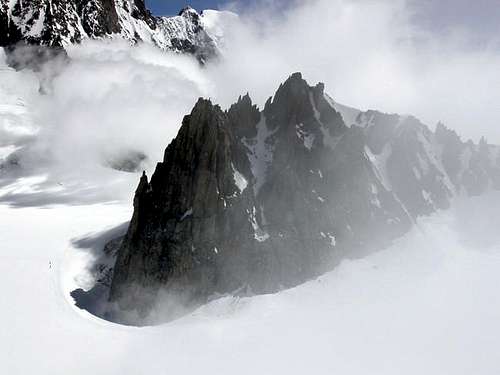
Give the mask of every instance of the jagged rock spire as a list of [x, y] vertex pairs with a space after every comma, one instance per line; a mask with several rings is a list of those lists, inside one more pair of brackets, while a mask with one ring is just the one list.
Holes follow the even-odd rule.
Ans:
[[[462, 142], [457, 134], [438, 124], [435, 134], [413, 117], [384, 114], [376, 111], [360, 112], [354, 126], [346, 127], [333, 102], [324, 94], [324, 85], [309, 86], [300, 73], [295, 73], [282, 84], [261, 113], [248, 95], [242, 96], [226, 113], [208, 100], [199, 99], [192, 111], [184, 120], [177, 136], [166, 149], [164, 159], [157, 167], [149, 183], [145, 175], [141, 178], [134, 203], [134, 216], [120, 250], [115, 268], [110, 297], [113, 306], [120, 306], [115, 312], [134, 310], [145, 316], [159, 294], [181, 298], [183, 304], [191, 307], [208, 300], [211, 296], [249, 290], [255, 293], [268, 293], [299, 284], [333, 267], [339, 258], [358, 255], [386, 244], [409, 230], [415, 218], [447, 207], [454, 193], [464, 190], [471, 194], [481, 193], [488, 184], [500, 183], [500, 160], [494, 164], [490, 146], [483, 140], [480, 146]], [[483, 149], [487, 158], [478, 149]]]

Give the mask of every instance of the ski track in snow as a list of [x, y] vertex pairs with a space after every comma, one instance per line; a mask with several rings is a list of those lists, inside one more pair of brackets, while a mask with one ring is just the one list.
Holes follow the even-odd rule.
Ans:
[[281, 293], [250, 298], [225, 298], [214, 301], [182, 319], [161, 326], [140, 328], [119, 326], [96, 318], [73, 306], [68, 292], [76, 286], [75, 277], [84, 267], [88, 254], [71, 246], [72, 239], [111, 227], [131, 218], [130, 204], [15, 209], [0, 205], [0, 237], [2, 241], [0, 264], [2, 306], [0, 310], [1, 330], [0, 372], [6, 374], [144, 374], [149, 373], [262, 374], [495, 374], [500, 370], [497, 351], [500, 346], [500, 298], [496, 287], [500, 281], [500, 238], [489, 218], [500, 201], [499, 193], [457, 204], [454, 209], [420, 220], [414, 230], [387, 249], [358, 260], [344, 260], [336, 269], [320, 278]]

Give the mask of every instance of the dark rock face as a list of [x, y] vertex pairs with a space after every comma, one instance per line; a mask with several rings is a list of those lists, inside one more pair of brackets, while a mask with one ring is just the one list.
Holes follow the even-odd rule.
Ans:
[[[101, 37], [106, 35], [119, 33], [121, 29], [118, 16], [115, 5], [113, 0], [102, 0], [98, 1], [78, 0], [76, 4], [78, 13], [81, 18], [82, 26], [86, 34], [92, 37]], [[141, 13], [138, 13], [136, 18], [140, 17]]]
[[[193, 285], [192, 295], [199, 298], [214, 293], [217, 283], [232, 283], [218, 276], [231, 279], [237, 275], [217, 275], [216, 269], [230, 245], [227, 240], [239, 245], [238, 238], [227, 238], [228, 234], [239, 233], [238, 237], [248, 237], [251, 232], [251, 225], [245, 221], [249, 214], [244, 210], [248, 207], [251, 196], [247, 194], [239, 195], [239, 190], [233, 178], [232, 151], [232, 134], [225, 126], [226, 116], [219, 108], [204, 100], [200, 100], [191, 114], [184, 119], [179, 135], [166, 150], [164, 161], [157, 166], [157, 171], [149, 184], [145, 176], [141, 179], [134, 203], [135, 210], [130, 227], [119, 255], [115, 269], [120, 270], [115, 274], [112, 300], [127, 293], [136, 294], [146, 306], [150, 303], [149, 299], [154, 297], [154, 290], [162, 284], [168, 284], [170, 288], [183, 290], [185, 285]], [[165, 200], [165, 205], [157, 205], [159, 200]], [[144, 289], [152, 289], [151, 293], [145, 293]], [[136, 302], [131, 300], [129, 308]], [[120, 298], [122, 305], [127, 302]], [[249, 260], [241, 259], [244, 264]], [[135, 264], [142, 264], [137, 269]], [[132, 289], [141, 291], [136, 293]]]
[[8, 14], [4, 9], [6, 8], [6, 4], [2, 4], [0, 9], [0, 45], [2, 46], [15, 45], [18, 41], [22, 39], [22, 35], [21, 31], [15, 24]]
[[5, 22], [11, 31], [7, 37], [0, 36], [0, 46], [8, 46], [23, 41], [27, 44], [36, 45], [40, 45], [52, 47], [57, 46], [63, 46], [63, 41], [67, 40], [72, 43], [78, 42], [82, 39], [81, 29], [77, 27], [79, 22], [78, 15], [76, 11], [76, 5], [74, 1], [64, 1], [56, 0], [52, 1], [44, 0], [30, 0], [26, 1], [2, 1], [0, 8], [0, 18], [3, 22], [2, 28], [5, 28]]
[[439, 125], [435, 134], [414, 118], [369, 111], [359, 115], [355, 126], [348, 128], [324, 92], [324, 86], [309, 87], [299, 74], [294, 74], [283, 84], [261, 113], [246, 94], [226, 112], [201, 98], [190, 115], [185, 117], [177, 138], [169, 145], [150, 182], [143, 175], [134, 200], [135, 212], [127, 234], [119, 251], [109, 299], [123, 310], [146, 315], [161, 291], [166, 290], [187, 305], [204, 302], [213, 295], [244, 292], [265, 293], [296, 285], [331, 268], [337, 258], [361, 254], [366, 250], [383, 246], [409, 229], [413, 218], [448, 207], [451, 198], [462, 191], [472, 194], [480, 193], [490, 186], [498, 188], [499, 148], [482, 141], [479, 146], [462, 142], [456, 134]]
[[408, 230], [411, 221], [392, 193], [384, 188], [365, 153], [365, 135], [360, 128], [346, 128], [340, 115], [328, 104], [323, 94], [323, 86], [309, 87], [298, 73], [280, 87], [273, 100], [269, 100], [261, 114], [247, 95], [225, 112], [204, 99], [198, 102], [190, 115], [186, 116], [177, 138], [167, 147], [163, 162], [159, 163], [150, 183], [143, 177], [136, 193], [134, 218], [118, 255], [111, 292], [111, 300], [118, 302], [122, 309], [148, 309], [161, 287], [186, 296], [187, 301], [202, 301], [216, 293], [232, 293], [246, 288], [256, 293], [271, 292], [298, 284], [328, 269], [333, 263], [336, 256], [350, 250], [361, 250], [369, 243], [382, 243]]
[[117, 36], [134, 43], [142, 42], [151, 43], [162, 49], [193, 54], [202, 62], [217, 55], [217, 44], [206, 31], [203, 26], [200, 15], [193, 8], [185, 8], [177, 17], [156, 17], [147, 9], [143, 0], [0, 0], [0, 47], [14, 46], [21, 43], [36, 46], [64, 48], [69, 45], [81, 42], [86, 39], [99, 39]]
[[[282, 84], [261, 113], [246, 94], [225, 112], [209, 101], [200, 99], [190, 115], [186, 116], [177, 136], [166, 149], [164, 159], [157, 167], [150, 181], [143, 175], [135, 195], [132, 221], [118, 253], [109, 299], [119, 311], [135, 312], [144, 317], [165, 290], [188, 306], [202, 303], [215, 294], [268, 293], [299, 284], [332, 268], [339, 258], [357, 256], [386, 244], [408, 231], [414, 218], [448, 207], [453, 196], [463, 190], [472, 194], [498, 181], [499, 149], [483, 142], [478, 146], [462, 143], [456, 134], [439, 125], [435, 134], [415, 118], [384, 114], [374, 111], [360, 113], [355, 125], [347, 127], [321, 84], [311, 88], [297, 72]], [[472, 149], [469, 163], [464, 163], [464, 152]]]

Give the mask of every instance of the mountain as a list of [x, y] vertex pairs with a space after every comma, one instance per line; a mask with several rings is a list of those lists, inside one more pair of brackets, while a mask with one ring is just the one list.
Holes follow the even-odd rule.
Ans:
[[[455, 194], [466, 194], [470, 196], [481, 195], [490, 188], [500, 190], [500, 147], [493, 145], [489, 145], [483, 136], [477, 145], [470, 140], [464, 143], [455, 131], [448, 128], [439, 122], [434, 132], [415, 118], [411, 116], [402, 116], [394, 114], [386, 114], [372, 110], [365, 112], [359, 112], [354, 118], [352, 125], [363, 128], [368, 138], [369, 151], [375, 152], [374, 158], [377, 159], [380, 152], [392, 155], [388, 167], [395, 163], [401, 164], [400, 171], [406, 171], [406, 176], [401, 175], [397, 169], [392, 172], [391, 181], [398, 196], [405, 194], [409, 197], [415, 192], [408, 191], [404, 192], [397, 180], [402, 178], [412, 182], [411, 186], [418, 186], [418, 190], [431, 191], [434, 183], [429, 179], [429, 175], [442, 181], [447, 191]], [[438, 208], [447, 208], [446, 199], [439, 198], [442, 194], [435, 192], [431, 198], [431, 212]], [[333, 102], [334, 107], [341, 113], [344, 118], [352, 117], [352, 109]], [[414, 207], [406, 201], [407, 206], [415, 216], [427, 213], [418, 210], [419, 204]], [[395, 143], [393, 138], [401, 137], [405, 132], [407, 139]]]
[[236, 17], [230, 12], [207, 11], [200, 15], [190, 7], [183, 8], [177, 17], [156, 17], [147, 9], [143, 0], [0, 0], [0, 46], [5, 47], [23, 43], [28, 45], [61, 48], [90, 39], [119, 38], [135, 43], [141, 42], [153, 44], [164, 50], [193, 54], [202, 62], [217, 55], [221, 40], [220, 30], [214, 25], [219, 17]]
[[[178, 135], [167, 148], [150, 181], [143, 174], [136, 192], [132, 221], [118, 251], [109, 298], [117, 311], [133, 311], [144, 317], [162, 294], [193, 306], [220, 294], [269, 293], [297, 285], [330, 269], [342, 258], [357, 256], [386, 245], [409, 230], [415, 218], [449, 207], [451, 199], [458, 194], [480, 194], [491, 187], [500, 188], [500, 147], [488, 145], [484, 138], [479, 145], [462, 142], [456, 133], [439, 124], [435, 133], [413, 117], [386, 114], [375, 111], [353, 113], [352, 109], [336, 104], [324, 91], [324, 85], [309, 86], [298, 72], [285, 81], [260, 112], [247, 94], [226, 111], [201, 98], [189, 115], [185, 117]], [[354, 120], [346, 124], [344, 117]]]

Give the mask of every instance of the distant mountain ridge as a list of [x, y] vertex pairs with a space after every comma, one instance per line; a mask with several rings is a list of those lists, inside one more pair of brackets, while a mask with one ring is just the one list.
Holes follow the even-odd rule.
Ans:
[[414, 117], [384, 114], [376, 111], [359, 112], [336, 104], [324, 91], [324, 85], [309, 86], [300, 74], [296, 72], [281, 86], [260, 112], [248, 95], [240, 98], [228, 111], [223, 111], [208, 100], [200, 99], [190, 115], [186, 116], [177, 136], [166, 149], [164, 158], [149, 181], [145, 175], [141, 178], [134, 200], [134, 213], [127, 233], [117, 251], [109, 298], [115, 316], [146, 316], [161, 294], [182, 300], [187, 305], [205, 302], [214, 295], [273, 292], [299, 284], [330, 269], [342, 258], [356, 256], [368, 250], [384, 246], [408, 231], [416, 218], [450, 206], [451, 199], [458, 194], [478, 195], [491, 188], [500, 189], [500, 147], [489, 145], [483, 138], [479, 145], [461, 141], [456, 133], [439, 124], [434, 132]]
[[156, 17], [147, 9], [143, 0], [0, 0], [0, 46], [4, 47], [23, 43], [29, 45], [62, 48], [90, 39], [120, 38], [134, 43], [141, 42], [155, 45], [164, 50], [194, 54], [202, 63], [217, 55], [221, 35], [211, 35], [210, 28], [220, 14], [233, 17], [236, 15], [227, 12], [207, 11], [202, 14], [190, 7], [183, 8], [177, 17]]

